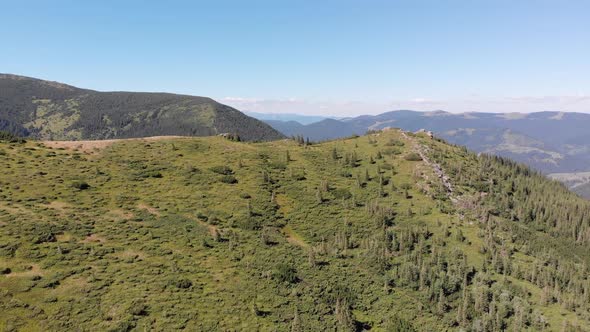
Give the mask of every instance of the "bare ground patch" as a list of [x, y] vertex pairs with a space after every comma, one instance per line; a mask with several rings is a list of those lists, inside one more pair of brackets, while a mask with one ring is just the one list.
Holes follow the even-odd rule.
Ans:
[[153, 137], [121, 139], [98, 140], [64, 141], [42, 141], [41, 143], [50, 148], [62, 148], [68, 150], [77, 150], [82, 152], [89, 153], [97, 152], [108, 147], [113, 144], [118, 142], [127, 141], [156, 141], [169, 139], [190, 138], [185, 136], [155, 136]]
[[285, 236], [286, 236], [286, 240], [290, 243], [294, 245], [299, 246], [303, 248], [307, 248], [309, 245], [302, 239], [300, 235], [295, 232], [290, 226], [285, 226], [282, 231]]
[[28, 214], [32, 215], [33, 213], [29, 210], [28, 209], [21, 206], [15, 204], [11, 205], [8, 205], [4, 203], [0, 202], [0, 211], [4, 211], [9, 213], [10, 214]]
[[206, 222], [188, 214], [186, 215], [184, 215], [188, 218], [196, 221], [201, 225], [207, 228], [211, 236], [213, 237], [217, 236], [218, 233], [219, 235], [219, 231], [218, 227], [207, 223]]
[[42, 206], [55, 210], [61, 213], [67, 212], [65, 211], [73, 206], [68, 203], [57, 201], [52, 201], [51, 203], [47, 204], [42, 204]]
[[42, 141], [41, 143], [45, 145], [46, 147], [58, 149], [61, 148], [68, 150], [76, 150], [84, 152], [89, 153], [106, 148], [114, 143], [119, 140], [104, 140], [100, 141]]
[[161, 215], [159, 211], [155, 208], [144, 203], [140, 203], [136, 206], [140, 209], [145, 210], [151, 214], [156, 216], [160, 216]]
[[106, 242], [106, 239], [103, 237], [99, 236], [96, 234], [92, 234], [88, 236], [83, 240], [80, 242], [85, 243], [102, 243]]
[[127, 250], [121, 252], [115, 255], [117, 256], [117, 257], [125, 259], [129, 258], [138, 259], [145, 259], [146, 255], [143, 252], [131, 249], [127, 249]]
[[128, 220], [134, 218], [135, 216], [132, 212], [121, 209], [113, 209], [115, 210], [111, 210], [107, 213], [107, 217], [108, 216], [118, 219]]
[[59, 286], [55, 289], [54, 294], [64, 294], [71, 295], [75, 296], [80, 294], [80, 292], [84, 292], [85, 289], [89, 287], [89, 283], [87, 278], [77, 277], [79, 276], [75, 276], [64, 279], [66, 280], [61, 281]]
[[30, 264], [30, 268], [24, 271], [20, 272], [12, 272], [6, 275], [6, 277], [31, 277], [36, 275], [40, 275], [40, 276], [44, 275], [44, 273], [42, 269], [36, 264]]
[[56, 240], [59, 242], [67, 242], [71, 240], [72, 239], [72, 235], [69, 233], [65, 233], [61, 234], [57, 234], [56, 236]]

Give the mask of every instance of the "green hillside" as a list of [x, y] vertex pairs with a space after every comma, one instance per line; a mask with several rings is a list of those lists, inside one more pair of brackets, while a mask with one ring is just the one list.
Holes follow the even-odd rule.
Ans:
[[590, 262], [590, 203], [568, 192], [566, 188], [519, 165], [500, 158], [474, 155], [466, 150], [424, 137], [388, 130], [368, 135], [311, 145], [297, 139], [261, 143], [240, 143], [221, 138], [139, 139], [110, 142], [88, 142], [45, 145], [38, 142], [0, 142], [0, 326], [0, 330], [45, 331], [84, 330], [109, 331], [149, 330], [230, 331], [447, 331], [590, 331], [590, 286], [588, 266]]
[[23, 136], [29, 136], [40, 139], [54, 140], [107, 139], [168, 135], [187, 136], [207, 136], [225, 133], [236, 135], [246, 141], [265, 141], [284, 137], [268, 125], [250, 117], [228, 106], [220, 104], [209, 98], [163, 93], [119, 92], [103, 92], [81, 89], [60, 83], [13, 75], [0, 74], [0, 130], [8, 131]]

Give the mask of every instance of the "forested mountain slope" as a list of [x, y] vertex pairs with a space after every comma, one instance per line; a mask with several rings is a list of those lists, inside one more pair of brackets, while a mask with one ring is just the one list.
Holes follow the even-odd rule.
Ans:
[[370, 331], [589, 331], [590, 287], [588, 264], [590, 260], [590, 203], [568, 192], [562, 184], [550, 181], [523, 166], [496, 157], [480, 156], [443, 142], [395, 130], [388, 130], [360, 137], [309, 145], [301, 139], [258, 143], [233, 142], [220, 137], [168, 139], [138, 139], [104, 143], [86, 142], [45, 145], [38, 142], [0, 142], [0, 268], [0, 328], [44, 331], [83, 330], [246, 330], [308, 331], [313, 330]]
[[162, 93], [118, 92], [103, 92], [81, 89], [63, 84], [14, 75], [0, 74], [0, 130], [9, 131], [21, 136], [29, 136], [41, 139], [60, 140], [103, 139], [156, 136], [160, 135], [207, 136], [225, 133], [237, 135], [242, 139], [252, 141], [262, 141], [282, 138], [283, 136], [266, 124], [247, 116], [228, 106], [220, 104], [209, 98]]

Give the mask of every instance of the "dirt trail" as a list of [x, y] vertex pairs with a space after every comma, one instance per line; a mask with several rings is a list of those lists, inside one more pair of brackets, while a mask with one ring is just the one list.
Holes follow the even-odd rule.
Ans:
[[429, 148], [421, 144], [413, 137], [407, 135], [406, 132], [400, 132], [404, 138], [411, 143], [412, 148], [415, 152], [419, 154], [423, 161], [425, 165], [429, 166], [433, 170], [435, 174], [441, 181], [446, 189], [449, 196], [453, 196], [453, 187], [450, 181], [450, 177], [446, 175], [444, 171], [440, 165], [430, 160], [428, 156]]
[[198, 223], [203, 226], [207, 228], [211, 236], [216, 237], [219, 232], [218, 227], [215, 226], [207, 223], [201, 220], [198, 220]]
[[303, 248], [307, 248], [309, 245], [306, 243], [304, 241], [290, 226], [286, 226], [283, 228], [283, 232], [286, 237], [286, 240], [290, 243], [294, 245], [299, 246]]
[[190, 214], [185, 214], [184, 216], [192, 220], [194, 220], [199, 224], [207, 228], [211, 236], [215, 237], [216, 236], [221, 233], [220, 232], [218, 226], [212, 225]]

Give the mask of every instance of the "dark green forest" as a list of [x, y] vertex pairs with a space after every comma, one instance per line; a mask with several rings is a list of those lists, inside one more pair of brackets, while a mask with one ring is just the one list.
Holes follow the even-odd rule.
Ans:
[[70, 140], [126, 138], [170, 135], [183, 136], [208, 136], [225, 133], [236, 135], [247, 141], [263, 141], [282, 138], [283, 136], [266, 124], [249, 117], [230, 107], [216, 102], [210, 98], [161, 93], [117, 92], [101, 92], [81, 89], [59, 83], [12, 75], [0, 74], [0, 130], [7, 131], [20, 136], [26, 136], [46, 140]]

